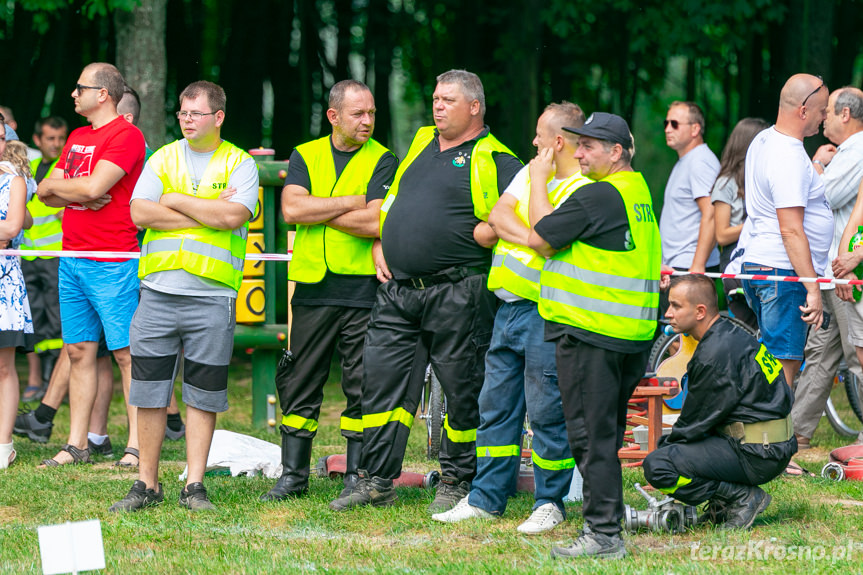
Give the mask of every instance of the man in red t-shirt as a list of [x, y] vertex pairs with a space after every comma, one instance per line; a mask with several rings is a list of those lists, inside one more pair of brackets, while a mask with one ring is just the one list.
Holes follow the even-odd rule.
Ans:
[[[130, 217], [129, 206], [131, 195], [144, 163], [145, 147], [143, 134], [116, 112], [116, 106], [122, 97], [125, 83], [119, 71], [108, 63], [94, 63], [85, 67], [72, 94], [76, 112], [87, 118], [91, 125], [71, 132], [53, 173], [39, 184], [38, 194], [46, 205], [66, 208], [63, 218], [63, 250], [72, 251], [107, 252], [138, 252], [136, 229]], [[131, 363], [129, 349], [129, 326], [138, 302], [137, 259], [107, 253], [105, 257], [61, 258], [59, 273], [59, 292], [63, 340], [71, 360], [70, 389], [70, 440], [54, 458], [43, 461], [45, 467], [90, 461], [87, 437], [90, 416], [97, 392], [96, 356], [101, 331], [120, 368], [124, 391], [127, 398], [131, 377]], [[129, 419], [129, 441], [120, 465], [137, 466], [137, 433], [135, 409], [127, 407]]]

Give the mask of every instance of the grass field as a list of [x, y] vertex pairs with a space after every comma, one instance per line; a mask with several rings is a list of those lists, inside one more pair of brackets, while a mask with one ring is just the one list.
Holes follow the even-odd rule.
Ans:
[[[502, 520], [445, 525], [431, 521], [426, 510], [433, 493], [413, 488], [398, 489], [399, 502], [390, 509], [362, 509], [338, 515], [326, 507], [341, 489], [340, 481], [312, 477], [310, 497], [269, 505], [257, 499], [273, 482], [264, 478], [209, 477], [206, 483], [217, 512], [193, 515], [175, 503], [182, 485], [176, 478], [184, 466], [184, 443], [165, 442], [161, 474], [167, 501], [160, 506], [129, 515], [108, 514], [107, 507], [126, 493], [136, 475], [112, 467], [110, 462], [38, 471], [34, 466], [57, 451], [68, 433], [68, 406], [59, 411], [51, 441], [44, 446], [16, 437], [18, 461], [0, 476], [0, 573], [41, 573], [37, 526], [90, 519], [101, 519], [108, 573], [472, 573], [696, 573], [787, 572], [860, 573], [863, 560], [863, 482], [830, 482], [819, 478], [780, 478], [766, 486], [774, 500], [749, 533], [728, 533], [701, 528], [679, 535], [648, 533], [627, 536], [628, 558], [615, 562], [550, 560], [550, 545], [573, 538], [581, 526], [580, 505], [568, 506], [569, 521], [547, 535], [529, 537], [518, 534], [515, 527], [530, 514], [531, 496], [522, 493], [512, 499]], [[219, 418], [218, 427], [278, 442], [278, 435], [250, 427], [250, 361], [242, 355], [235, 357], [230, 384], [231, 410]], [[337, 427], [342, 402], [338, 386], [330, 383], [312, 458], [345, 451]], [[823, 420], [812, 444], [817, 445], [799, 460], [816, 473], [827, 460], [829, 450], [845, 443]], [[405, 468], [425, 472], [435, 467], [424, 456], [425, 428], [419, 420], [412, 435]], [[115, 448], [122, 450], [126, 435], [120, 388], [116, 389], [109, 429]], [[643, 508], [647, 506], [631, 486], [644, 480], [640, 469], [623, 471], [627, 503]]]

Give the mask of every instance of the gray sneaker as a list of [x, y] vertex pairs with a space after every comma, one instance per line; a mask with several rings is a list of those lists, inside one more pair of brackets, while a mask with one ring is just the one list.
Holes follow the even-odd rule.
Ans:
[[158, 491], [153, 489], [147, 489], [144, 481], [136, 480], [127, 495], [122, 499], [114, 504], [109, 508], [109, 512], [115, 513], [120, 512], [133, 512], [148, 506], [157, 505], [163, 501], [164, 497], [161, 483], [158, 484]]
[[29, 438], [32, 441], [39, 443], [46, 443], [50, 438], [53, 427], [53, 422], [43, 423], [38, 420], [35, 415], [35, 411], [27, 411], [18, 414], [15, 419], [14, 423], [13, 432], [16, 435]]
[[467, 481], [460, 481], [456, 478], [448, 476], [442, 476], [437, 486], [435, 498], [428, 508], [429, 513], [433, 514], [437, 514], [445, 512], [453, 508], [464, 498], [469, 495], [470, 485]]
[[187, 485], [181, 492], [179, 498], [179, 504], [184, 507], [192, 511], [203, 511], [214, 510], [217, 508], [209, 501], [205, 487], [202, 483], [198, 482]]
[[365, 470], [358, 470], [358, 480], [352, 491], [345, 496], [333, 500], [329, 506], [331, 510], [341, 512], [357, 507], [369, 505], [376, 507], [385, 507], [393, 505], [397, 498], [392, 481], [377, 477], [369, 477]]
[[619, 535], [609, 536], [603, 534], [590, 532], [582, 532], [578, 538], [570, 545], [566, 547], [553, 547], [551, 551], [551, 558], [558, 558], [594, 557], [605, 559], [620, 559], [626, 557], [626, 551], [623, 540]]

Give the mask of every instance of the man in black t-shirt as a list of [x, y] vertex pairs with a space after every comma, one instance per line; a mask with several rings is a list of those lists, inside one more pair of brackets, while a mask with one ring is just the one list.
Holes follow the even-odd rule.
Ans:
[[340, 355], [342, 368], [342, 387], [348, 402], [341, 418], [341, 433], [347, 440], [347, 461], [343, 494], [350, 493], [357, 480], [357, 469], [362, 445], [361, 390], [363, 342], [378, 283], [372, 252], [379, 249], [379, 211], [385, 193], [393, 179], [398, 161], [392, 153], [371, 138], [374, 127], [375, 111], [374, 97], [368, 87], [357, 81], [345, 80], [335, 84], [330, 91], [327, 117], [333, 128], [332, 135], [298, 146], [292, 153], [282, 197], [282, 209], [286, 222], [298, 225], [288, 279], [298, 282], [291, 300], [292, 322], [290, 345], [279, 364], [276, 380], [283, 415], [281, 428], [283, 474], [274, 487], [260, 498], [267, 502], [307, 493], [312, 441], [316, 433], [325, 383], [334, 351]]
[[338, 512], [361, 505], [387, 506], [396, 500], [392, 481], [399, 475], [411, 424], [421, 396], [426, 366], [430, 362], [448, 399], [440, 456], [442, 479], [430, 511], [446, 511], [466, 495], [476, 471], [476, 431], [479, 421], [477, 400], [484, 376], [484, 358], [491, 335], [496, 298], [486, 287], [492, 247], [498, 239], [487, 222], [490, 209], [522, 165], [516, 157], [490, 134], [483, 121], [485, 105], [482, 84], [477, 75], [458, 69], [440, 75], [433, 97], [434, 126], [420, 128], [381, 207], [381, 234], [384, 260], [377, 261], [379, 278], [386, 283], [379, 289], [369, 324], [364, 354], [363, 401], [363, 447], [359, 482], [353, 493], [334, 500], [329, 506]]

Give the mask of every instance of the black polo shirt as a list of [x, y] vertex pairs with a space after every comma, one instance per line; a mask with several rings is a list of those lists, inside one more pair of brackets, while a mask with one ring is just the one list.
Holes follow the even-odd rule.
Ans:
[[[631, 250], [631, 233], [625, 205], [621, 195], [611, 183], [600, 181], [581, 186], [553, 212], [541, 219], [535, 226], [535, 231], [553, 248], [559, 251], [578, 241], [609, 252], [609, 257], [613, 257], [613, 253]], [[546, 321], [545, 338], [552, 341], [566, 334], [597, 347], [621, 353], [636, 353], [651, 348], [652, 342], [631, 341], [607, 336], [562, 323]]]
[[[337, 274], [327, 270], [323, 279], [314, 285], [297, 282], [291, 301], [292, 305], [319, 305], [372, 308], [377, 288], [380, 284], [375, 276], [362, 276]], [[394, 177], [399, 162], [392, 153], [386, 153], [379, 159], [368, 185], [366, 196], [367, 202], [383, 199]], [[298, 185], [309, 191], [312, 185], [308, 169], [301, 155], [294, 149], [291, 155], [285, 185]], [[330, 140], [332, 153], [337, 177], [339, 177], [352, 158], [359, 150], [344, 152], [335, 148]]]
[[[396, 199], [387, 214], [382, 235], [384, 255], [390, 270], [396, 279], [431, 275], [456, 266], [489, 267], [492, 250], [478, 245], [473, 238], [473, 230], [480, 221], [475, 215], [471, 194], [470, 157], [477, 140], [487, 135], [489, 131], [487, 125], [478, 137], [441, 152], [437, 135], [402, 174]], [[504, 190], [523, 165], [514, 155], [496, 152], [493, 156], [497, 169], [498, 196]]]

